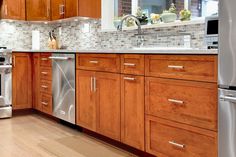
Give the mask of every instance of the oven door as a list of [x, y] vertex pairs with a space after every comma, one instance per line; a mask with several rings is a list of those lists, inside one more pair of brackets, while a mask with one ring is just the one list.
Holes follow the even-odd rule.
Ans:
[[0, 83], [1, 81], [0, 86], [0, 107], [3, 107], [12, 105], [12, 66], [10, 65], [0, 65]]

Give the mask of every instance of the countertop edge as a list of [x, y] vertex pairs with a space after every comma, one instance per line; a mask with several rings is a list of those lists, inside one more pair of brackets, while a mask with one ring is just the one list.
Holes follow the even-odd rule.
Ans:
[[34, 53], [82, 53], [95, 53], [102, 54], [100, 53], [107, 54], [111, 53], [118, 54], [187, 54], [193, 54], [204, 55], [208, 55], [213, 54], [211, 55], [216, 55], [218, 54], [218, 50], [199, 49], [194, 50], [134, 50], [130, 49], [124, 50], [85, 50], [81, 49], [75, 50], [29, 50], [13, 49], [12, 52], [21, 53], [19, 52], [25, 53], [23, 52]]

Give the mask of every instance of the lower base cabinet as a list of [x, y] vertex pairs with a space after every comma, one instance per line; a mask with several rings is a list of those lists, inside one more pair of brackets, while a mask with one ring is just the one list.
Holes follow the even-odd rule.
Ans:
[[150, 116], [146, 116], [146, 152], [150, 153], [159, 157], [217, 157], [217, 133], [213, 131], [210, 131], [194, 127], [187, 125], [176, 123], [166, 120], [155, 117]]
[[85, 128], [99, 133], [110, 138], [120, 141], [120, 75], [111, 73], [100, 72], [96, 72], [83, 70], [77, 70], [77, 84], [76, 88], [77, 102], [77, 118], [76, 123], [81, 126]]
[[97, 131], [101, 134], [116, 140], [120, 141], [120, 137], [121, 131], [120, 133], [121, 127], [121, 123], [120, 118], [121, 120], [120, 103], [120, 74], [116, 74], [100, 72], [95, 73], [95, 86], [94, 86], [96, 93], [97, 116]]
[[13, 61], [12, 80], [12, 95], [13, 93], [12, 100], [13, 108], [14, 110], [21, 109], [28, 109], [32, 108], [32, 77], [31, 54], [29, 53], [13, 53]]
[[141, 150], [144, 151], [144, 146], [145, 148], [144, 141], [144, 76], [125, 75], [121, 75], [121, 142], [122, 142], [133, 147]]

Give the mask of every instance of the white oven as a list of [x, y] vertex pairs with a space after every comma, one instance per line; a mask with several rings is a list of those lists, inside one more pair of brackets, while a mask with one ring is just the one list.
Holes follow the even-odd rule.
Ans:
[[210, 17], [206, 17], [205, 22], [205, 42], [207, 46], [208, 49], [218, 49], [218, 37], [219, 27], [219, 23], [218, 16], [208, 16]]

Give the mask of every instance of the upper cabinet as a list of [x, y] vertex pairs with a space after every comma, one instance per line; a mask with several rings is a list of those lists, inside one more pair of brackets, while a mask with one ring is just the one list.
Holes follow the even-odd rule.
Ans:
[[49, 20], [51, 19], [50, 12], [50, 0], [26, 0], [26, 4], [27, 20], [30, 21], [38, 21]]
[[78, 16], [78, 9], [79, 11], [78, 2], [79, 4], [78, 0], [51, 0], [51, 10], [52, 20], [56, 20], [66, 18], [74, 17]]
[[79, 0], [79, 16], [84, 17], [99, 18], [101, 18], [101, 0]]
[[13, 0], [4, 0], [0, 2], [1, 14], [1, 18], [8, 19], [20, 20], [35, 21], [44, 21], [57, 20], [66, 18], [77, 17], [102, 18], [101, 17], [101, 0]]
[[6, 19], [12, 19], [21, 20], [25, 20], [25, 0], [2, 0], [4, 1], [0, 2], [1, 8], [1, 18]]

